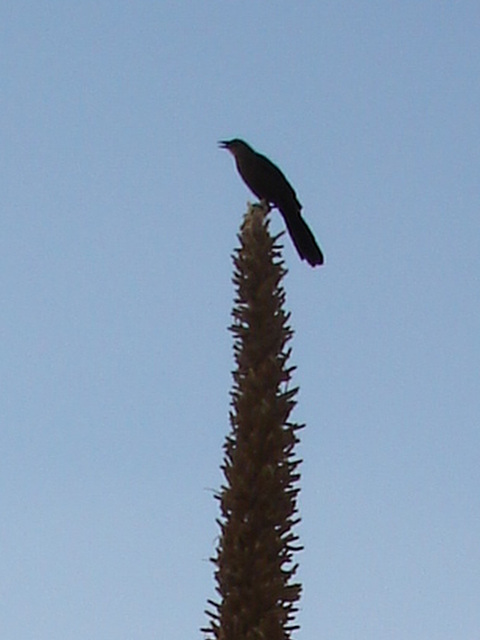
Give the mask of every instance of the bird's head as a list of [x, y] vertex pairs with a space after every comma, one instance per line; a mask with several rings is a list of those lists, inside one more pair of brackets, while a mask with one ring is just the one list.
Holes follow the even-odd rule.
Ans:
[[243, 151], [251, 149], [247, 143], [240, 139], [236, 138], [231, 140], [223, 140], [218, 143], [221, 149], [226, 149], [229, 151], [235, 156]]

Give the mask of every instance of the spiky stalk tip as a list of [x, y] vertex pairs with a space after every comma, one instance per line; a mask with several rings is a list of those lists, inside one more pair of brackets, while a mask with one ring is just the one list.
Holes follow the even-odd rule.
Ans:
[[224, 444], [223, 470], [225, 482], [218, 495], [221, 510], [219, 543], [214, 557], [216, 588], [219, 598], [218, 602], [209, 601], [209, 626], [203, 630], [211, 640], [288, 640], [296, 627], [293, 623], [302, 586], [292, 580], [298, 567], [293, 562], [293, 553], [302, 549], [292, 528], [301, 520], [297, 517], [298, 471], [300, 461], [293, 455], [300, 425], [288, 421], [296, 402], [297, 388], [289, 388], [293, 367], [288, 366], [292, 331], [288, 324], [289, 314], [284, 310], [285, 296], [282, 280], [286, 272], [277, 237], [270, 236], [267, 207], [250, 205], [240, 230], [239, 245], [233, 254], [234, 270], [233, 280], [236, 292], [231, 329], [234, 337], [234, 355], [236, 368], [233, 373], [231, 431]]

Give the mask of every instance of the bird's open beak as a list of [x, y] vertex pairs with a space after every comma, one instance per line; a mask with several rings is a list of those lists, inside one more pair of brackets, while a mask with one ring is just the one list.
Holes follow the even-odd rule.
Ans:
[[218, 142], [219, 147], [223, 149], [229, 149], [229, 141], [225, 140], [222, 140]]

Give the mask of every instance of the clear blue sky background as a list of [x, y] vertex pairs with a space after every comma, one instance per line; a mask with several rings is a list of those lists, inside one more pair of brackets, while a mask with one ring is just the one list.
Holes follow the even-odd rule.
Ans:
[[[206, 599], [213, 596], [211, 556], [216, 542], [218, 506], [211, 492], [220, 486], [221, 447], [228, 428], [230, 374], [233, 364], [228, 327], [233, 296], [230, 257], [249, 194], [234, 171], [232, 157], [216, 148], [218, 138], [241, 136], [277, 162], [292, 181], [326, 256], [326, 267], [311, 270], [285, 241], [288, 307], [292, 313], [295, 382], [302, 388], [294, 418], [309, 425], [302, 433], [301, 578], [304, 584], [298, 639], [478, 640], [480, 632], [480, 338], [479, 168], [480, 164], [480, 5], [475, 1], [435, 1], [167, 2], [4, 0], [1, 5], [1, 165], [0, 270], [1, 296], [0, 635], [3, 640], [137, 640], [201, 638]], [[271, 228], [280, 232], [283, 222], [275, 212]]]

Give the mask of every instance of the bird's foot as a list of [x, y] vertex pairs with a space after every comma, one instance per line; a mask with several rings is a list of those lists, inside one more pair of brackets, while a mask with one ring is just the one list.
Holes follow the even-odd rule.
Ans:
[[255, 203], [248, 203], [248, 205], [256, 208], [261, 209], [262, 213], [266, 216], [270, 211], [272, 207], [271, 206], [266, 200], [263, 199], [259, 201], [261, 202]]

